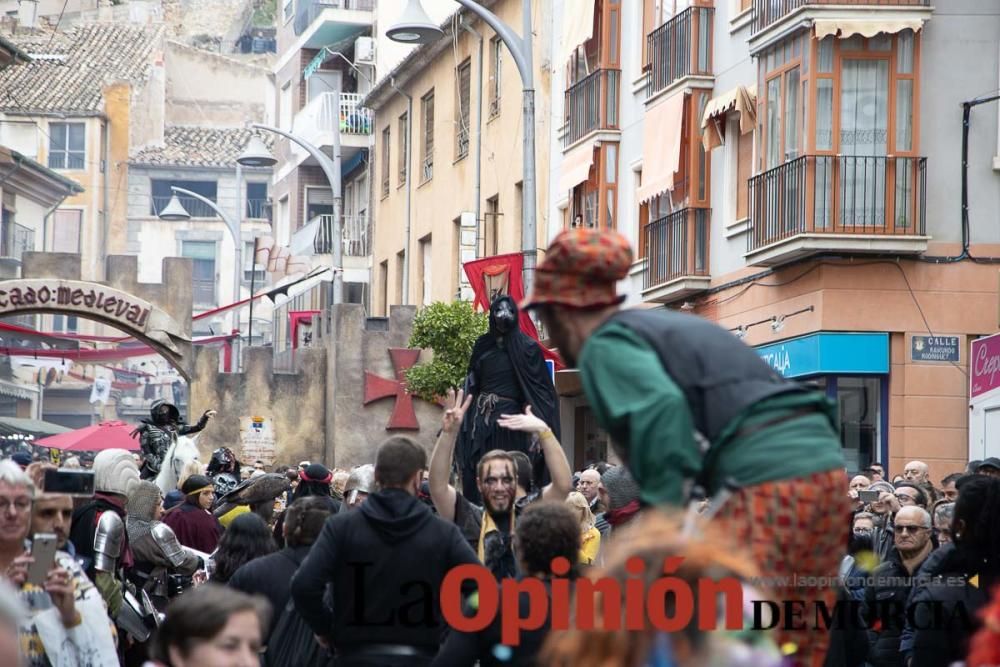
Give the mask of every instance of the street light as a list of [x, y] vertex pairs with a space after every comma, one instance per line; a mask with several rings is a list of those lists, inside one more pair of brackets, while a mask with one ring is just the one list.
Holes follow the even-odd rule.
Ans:
[[[529, 291], [532, 282], [537, 252], [536, 212], [535, 113], [532, 55], [532, 41], [531, 0], [522, 0], [523, 36], [519, 36], [493, 13], [472, 0], [455, 0], [462, 6], [481, 19], [494, 30], [510, 51], [516, 64], [522, 81], [523, 95], [522, 107], [524, 132], [523, 143], [522, 249], [524, 258], [523, 269], [524, 290]], [[429, 44], [443, 36], [444, 32], [431, 21], [422, 7], [420, 0], [408, 0], [407, 6], [399, 21], [387, 31], [387, 36], [394, 41], [410, 44]]]
[[[223, 220], [233, 239], [234, 245], [234, 282], [233, 303], [239, 301], [241, 288], [242, 256], [241, 222], [243, 217], [244, 207], [242, 168], [244, 165], [254, 167], [266, 167], [275, 164], [276, 160], [259, 137], [253, 135], [236, 162], [236, 217], [228, 215], [211, 199], [190, 190], [171, 185], [172, 196], [167, 205], [158, 215], [161, 220], [170, 221], [188, 221], [192, 217], [177, 197], [178, 194], [190, 197], [205, 204]], [[233, 330], [239, 332], [239, 309], [233, 309]]]
[[333, 233], [332, 262], [334, 270], [333, 289], [333, 304], [343, 303], [343, 238], [341, 168], [341, 141], [339, 115], [340, 103], [340, 90], [333, 90], [333, 105], [337, 112], [337, 119], [334, 123], [333, 134], [333, 158], [329, 157], [319, 148], [310, 142], [295, 134], [275, 127], [253, 122], [249, 127], [275, 133], [299, 145], [316, 160], [330, 184], [333, 196]]

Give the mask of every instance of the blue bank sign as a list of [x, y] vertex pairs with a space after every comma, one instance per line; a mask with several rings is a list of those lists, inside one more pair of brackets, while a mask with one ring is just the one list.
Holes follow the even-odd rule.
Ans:
[[887, 333], [859, 333], [821, 332], [755, 348], [763, 360], [785, 377], [793, 378], [827, 374], [889, 374], [889, 342]]

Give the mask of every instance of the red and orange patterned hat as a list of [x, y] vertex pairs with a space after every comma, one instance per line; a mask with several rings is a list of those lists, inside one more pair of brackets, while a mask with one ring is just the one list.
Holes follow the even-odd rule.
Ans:
[[617, 232], [580, 228], [565, 231], [557, 236], [549, 247], [543, 262], [537, 266], [531, 293], [521, 304], [521, 308], [531, 308], [547, 304], [557, 304], [581, 308], [614, 305], [623, 302], [624, 296], [617, 295], [616, 284], [627, 276], [633, 260], [633, 253], [627, 240]]

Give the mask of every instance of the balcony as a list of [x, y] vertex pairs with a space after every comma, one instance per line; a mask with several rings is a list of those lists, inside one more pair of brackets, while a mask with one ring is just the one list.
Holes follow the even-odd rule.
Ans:
[[[335, 130], [339, 127], [341, 142], [341, 158], [345, 162], [360, 150], [366, 149], [369, 145], [373, 124], [373, 115], [371, 110], [360, 105], [361, 95], [354, 93], [340, 92], [339, 110], [335, 101], [336, 93], [320, 93], [295, 115], [292, 131], [332, 156]], [[280, 180], [287, 175], [285, 171], [305, 163], [314, 164], [313, 160], [306, 151], [296, 144], [292, 144], [290, 148], [291, 159], [285, 165], [276, 180]]]
[[823, 252], [917, 254], [926, 251], [926, 158], [873, 156], [809, 156], [800, 157], [751, 178], [749, 182], [750, 223], [746, 256], [748, 264], [772, 266]]
[[670, 87], [676, 82], [690, 76], [712, 77], [712, 45], [711, 38], [714, 9], [705, 7], [692, 7], [683, 11], [647, 35], [647, 46], [649, 78], [646, 98], [651, 98]]
[[867, 24], [877, 23], [878, 31], [892, 33], [908, 28], [918, 30], [919, 26], [931, 18], [933, 10], [929, 0], [755, 0], [751, 36], [748, 43], [751, 56], [755, 56], [786, 39], [790, 35], [804, 29], [815, 29], [818, 34], [835, 34], [839, 31], [854, 30]]
[[[367, 216], [361, 215], [344, 216], [343, 253], [344, 257], [365, 257], [370, 254], [370, 248]], [[314, 252], [318, 254], [331, 254], [335, 240], [334, 231], [334, 216], [325, 214], [320, 216], [320, 224], [313, 242]]]
[[20, 262], [24, 252], [34, 251], [35, 230], [8, 220], [4, 220], [0, 232], [0, 258], [13, 259]]
[[619, 114], [620, 70], [600, 69], [570, 86], [565, 92], [566, 123], [564, 127], [563, 146], [565, 150], [589, 134], [601, 130], [618, 130]]
[[297, 48], [319, 48], [347, 40], [354, 36], [359, 35], [373, 24], [375, 0], [298, 0], [293, 26], [295, 35], [301, 37]]
[[684, 208], [645, 225], [644, 232], [646, 239], [646, 269], [644, 275], [643, 296], [647, 301], [670, 302], [706, 289], [710, 282], [708, 260], [710, 209]]
[[[177, 195], [178, 200], [188, 214], [193, 218], [206, 218], [210, 219], [218, 217], [216, 212], [208, 205], [202, 201], [189, 196], [181, 195]], [[158, 217], [165, 207], [166, 208], [172, 198], [169, 196], [151, 196], [151, 216]]]

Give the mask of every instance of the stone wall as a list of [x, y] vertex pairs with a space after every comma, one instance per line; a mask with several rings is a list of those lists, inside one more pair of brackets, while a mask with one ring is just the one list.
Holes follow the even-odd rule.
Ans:
[[297, 372], [293, 374], [273, 374], [272, 348], [259, 347], [244, 349], [243, 374], [219, 373], [219, 350], [196, 346], [194, 379], [191, 385], [189, 418], [195, 421], [205, 410], [216, 409], [219, 413], [197, 440], [203, 461], [207, 461], [215, 448], [226, 446], [231, 448], [240, 456], [240, 417], [261, 416], [270, 419], [276, 443], [275, 462], [294, 464], [302, 460], [322, 460], [325, 441], [324, 424], [326, 420], [326, 353], [322, 348], [304, 349], [297, 352]]
[[427, 449], [429, 454], [439, 427], [441, 412], [439, 407], [415, 398], [413, 404], [420, 430], [387, 430], [396, 400], [390, 396], [364, 406], [365, 378], [366, 371], [386, 379], [396, 378], [389, 352], [389, 348], [407, 348], [416, 308], [410, 306], [393, 307], [388, 319], [366, 319], [363, 306], [355, 304], [333, 305], [319, 328], [319, 344], [325, 345], [329, 359], [327, 382], [327, 403], [328, 409], [326, 462], [345, 468], [360, 464], [373, 462], [377, 446], [390, 435], [403, 434], [413, 438]]

